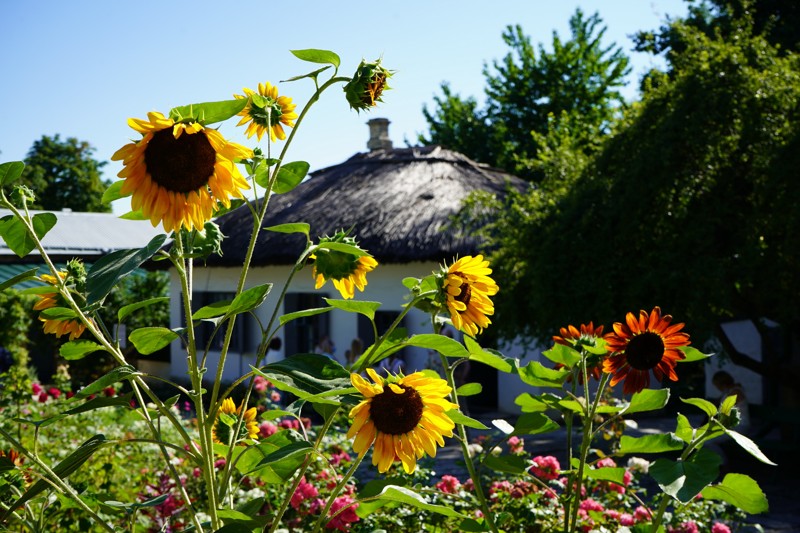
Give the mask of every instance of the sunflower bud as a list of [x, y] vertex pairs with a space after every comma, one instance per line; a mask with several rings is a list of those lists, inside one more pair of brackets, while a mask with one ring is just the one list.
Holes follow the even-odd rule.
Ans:
[[[316, 281], [316, 289], [321, 288], [329, 278], [332, 282], [344, 299], [350, 299], [354, 297], [354, 289], [357, 288], [362, 291], [367, 284], [366, 274], [377, 266], [377, 262], [363, 250], [358, 247], [356, 240], [340, 230], [334, 236], [321, 238], [318, 247], [313, 256], [314, 261], [313, 276]], [[353, 254], [346, 250], [351, 249]]]
[[389, 89], [387, 82], [392, 73], [381, 66], [381, 60], [379, 59], [373, 62], [369, 62], [362, 60], [350, 82], [345, 85], [344, 89], [346, 97], [352, 109], [359, 111], [366, 110], [377, 105], [376, 102], [382, 102], [381, 97], [383, 91]]

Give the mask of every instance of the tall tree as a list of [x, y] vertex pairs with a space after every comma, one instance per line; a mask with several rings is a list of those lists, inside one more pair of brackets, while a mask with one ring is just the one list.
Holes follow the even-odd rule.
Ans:
[[35, 142], [27, 155], [21, 183], [31, 188], [36, 195], [35, 203], [29, 206], [35, 209], [60, 210], [64, 208], [82, 212], [111, 212], [111, 206], [101, 201], [104, 190], [111, 182], [101, 180], [101, 169], [107, 163], [98, 161], [93, 158], [94, 148], [87, 142], [70, 137], [63, 142], [57, 133], [54, 137], [44, 136]]
[[[670, 56], [670, 74], [653, 75], [647, 80], [642, 101], [633, 106], [615, 132], [568, 190], [537, 211], [526, 209], [543, 203], [531, 195], [519, 197], [511, 209], [498, 213], [494, 245], [498, 281], [506, 297], [500, 301], [498, 323], [510, 334], [523, 330], [543, 338], [568, 323], [592, 320], [607, 324], [629, 312], [658, 305], [681, 321], [687, 321], [699, 340], [712, 331], [718, 321], [731, 318], [766, 316], [797, 332], [800, 315], [796, 301], [800, 291], [800, 215], [795, 205], [800, 192], [796, 171], [800, 163], [800, 56], [776, 46], [758, 32], [751, 16], [746, 13], [737, 18], [728, 14], [735, 38], [677, 21], [670, 28], [681, 44]], [[501, 230], [513, 222], [521, 228], [509, 233]]]
[[595, 148], [597, 135], [606, 132], [623, 100], [618, 90], [624, 83], [629, 70], [627, 57], [615, 43], [605, 46], [602, 42], [606, 30], [598, 13], [587, 18], [579, 8], [569, 20], [571, 38], [564, 43], [554, 31], [551, 51], [540, 44], [536, 48], [519, 25], [507, 27], [502, 37], [510, 51], [504, 58], [484, 67], [484, 75], [487, 83], [485, 108], [480, 108], [474, 98], [461, 99], [446, 83], [442, 85], [442, 95], [434, 98], [435, 106], [432, 111], [425, 107], [423, 113], [428, 123], [431, 136], [419, 138], [425, 144], [439, 144], [463, 153], [474, 159], [503, 169], [532, 181], [541, 181], [544, 177], [537, 169], [536, 161], [542, 136], [546, 136], [554, 119], [581, 122], [574, 138], [580, 142], [580, 148], [588, 153]]

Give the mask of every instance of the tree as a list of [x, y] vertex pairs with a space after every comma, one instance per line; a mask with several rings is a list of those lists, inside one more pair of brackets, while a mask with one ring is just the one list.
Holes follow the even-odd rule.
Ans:
[[562, 325], [591, 321], [609, 324], [628, 312], [660, 305], [664, 311], [689, 324], [696, 339], [703, 340], [721, 319], [769, 317], [797, 333], [800, 286], [800, 215], [795, 205], [800, 193], [796, 170], [800, 164], [800, 57], [775, 46], [756, 30], [750, 15], [731, 19], [733, 39], [676, 21], [670, 27], [682, 48], [670, 55], [670, 73], [649, 77], [642, 101], [635, 104], [567, 192], [529, 215], [528, 207], [543, 205], [530, 195], [519, 197], [509, 215], [499, 212], [496, 227], [506, 227], [514, 220], [522, 229], [494, 233], [494, 263], [499, 284], [506, 297], [500, 300], [498, 324], [509, 334], [521, 331], [547, 338]]
[[111, 212], [111, 206], [101, 201], [104, 190], [111, 183], [101, 179], [101, 168], [107, 163], [98, 161], [93, 158], [94, 148], [87, 142], [68, 137], [64, 142], [57, 133], [54, 137], [44, 136], [39, 140], [35, 141], [26, 158], [21, 183], [32, 189], [36, 195], [36, 201], [28, 206], [35, 209], [56, 210], [68, 208], [74, 211], [89, 212]]
[[461, 99], [446, 83], [441, 86], [443, 95], [434, 98], [435, 108], [432, 112], [425, 107], [423, 113], [429, 125], [430, 138], [419, 137], [423, 144], [439, 144], [462, 153], [474, 159], [503, 169], [532, 181], [540, 181], [545, 177], [537, 171], [535, 160], [541, 148], [540, 142], [555, 119], [581, 123], [574, 131], [581, 149], [588, 153], [595, 149], [597, 136], [607, 132], [623, 100], [617, 89], [624, 85], [624, 78], [629, 73], [628, 59], [620, 48], [614, 44], [604, 47], [602, 40], [606, 29], [597, 13], [587, 19], [579, 8], [570, 20], [571, 39], [563, 43], [554, 31], [551, 52], [540, 44], [537, 51], [519, 25], [507, 27], [502, 38], [511, 51], [500, 61], [484, 67], [486, 82], [486, 106], [481, 110], [474, 98]]

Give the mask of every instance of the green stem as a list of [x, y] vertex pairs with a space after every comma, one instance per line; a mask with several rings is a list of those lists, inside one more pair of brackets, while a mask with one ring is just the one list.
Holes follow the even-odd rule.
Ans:
[[356, 459], [341, 480], [337, 484], [332, 491], [321, 514], [318, 518], [313, 530], [314, 533], [319, 532], [324, 522], [327, 522], [327, 516], [331, 507], [335, 500], [335, 499], [356, 471], [366, 454], [362, 454]]

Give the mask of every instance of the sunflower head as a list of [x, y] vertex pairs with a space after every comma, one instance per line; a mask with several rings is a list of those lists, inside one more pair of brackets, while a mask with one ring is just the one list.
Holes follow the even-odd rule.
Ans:
[[[68, 303], [59, 291], [57, 287], [60, 281], [70, 282], [70, 277], [67, 271], [58, 271], [58, 277], [47, 274], [42, 274], [41, 279], [50, 286], [42, 292], [35, 294], [40, 299], [33, 305], [33, 310], [37, 311], [41, 311], [52, 308], [65, 308], [70, 307]], [[65, 335], [69, 335], [69, 340], [73, 340], [81, 336], [87, 327], [78, 318], [47, 318], [40, 313], [38, 318], [43, 324], [43, 332], [50, 334], [54, 334], [59, 338]]]
[[259, 83], [257, 92], [247, 88], [243, 88], [244, 95], [234, 94], [235, 99], [249, 99], [242, 111], [237, 114], [242, 117], [238, 125], [247, 125], [246, 134], [249, 139], [255, 134], [260, 142], [265, 132], [269, 131], [270, 139], [274, 143], [277, 139], [284, 140], [287, 136], [282, 126], [294, 127], [298, 115], [295, 111], [296, 107], [291, 98], [286, 96], [279, 96], [277, 87], [268, 82]]
[[377, 102], [382, 102], [381, 98], [383, 91], [389, 89], [387, 82], [392, 75], [392, 73], [381, 66], [381, 58], [373, 62], [361, 61], [352, 79], [344, 87], [346, 98], [352, 108], [358, 111], [367, 110], [377, 105]]
[[675, 371], [676, 363], [686, 357], [679, 348], [690, 344], [689, 335], [682, 331], [684, 323], [672, 324], [672, 315], [662, 315], [659, 307], [655, 307], [650, 313], [641, 310], [638, 317], [632, 313], [627, 313], [625, 323], [613, 323], [613, 330], [604, 337], [609, 354], [603, 362], [603, 371], [612, 374], [611, 386], [615, 386], [620, 381], [624, 380], [623, 390], [625, 394], [638, 392], [649, 386], [651, 370], [659, 382], [665, 377], [677, 382], [678, 377]]
[[476, 336], [492, 322], [487, 316], [494, 315], [494, 306], [490, 297], [498, 293], [499, 287], [489, 275], [493, 272], [482, 255], [477, 256], [465, 256], [457, 260], [449, 267], [443, 266], [437, 277], [439, 291], [438, 300], [442, 308], [448, 311], [454, 326], [458, 329], [472, 336]]
[[358, 246], [357, 242], [341, 230], [332, 237], [324, 237], [320, 239], [319, 246], [312, 257], [314, 261], [312, 273], [315, 280], [315, 288], [320, 289], [329, 278], [344, 299], [353, 299], [356, 287], [363, 292], [367, 284], [366, 274], [374, 269], [378, 264], [376, 260], [368, 255], [359, 255], [336, 249], [325, 247], [326, 243], [339, 243], [349, 246], [355, 251], [363, 251]]
[[430, 377], [418, 371], [407, 376], [388, 376], [384, 379], [369, 367], [367, 371], [372, 383], [357, 374], [351, 374], [351, 382], [364, 399], [349, 412], [353, 422], [347, 434], [348, 438], [354, 438], [353, 448], [361, 457], [374, 445], [372, 463], [384, 474], [396, 460], [400, 460], [406, 473], [414, 472], [417, 460], [425, 454], [435, 457], [437, 445], [444, 446], [444, 436], [452, 437], [455, 425], [446, 412], [459, 407], [445, 398], [452, 390], [443, 379]]
[[[234, 402], [231, 398], [226, 398], [218, 410], [216, 419], [212, 428], [212, 438], [214, 442], [230, 446], [248, 439], [256, 439], [260, 433], [256, 419], [258, 410], [254, 407], [246, 410], [242, 416], [242, 409], [245, 405], [241, 405], [237, 408]], [[238, 435], [233, 434], [239, 422], [240, 418], [243, 418]]]
[[238, 144], [226, 141], [217, 130], [205, 127], [199, 122], [178, 122], [157, 112], [150, 112], [147, 120], [129, 119], [128, 124], [143, 136], [141, 140], [125, 145], [110, 158], [123, 161], [124, 168], [117, 175], [125, 180], [120, 191], [121, 196], [131, 196], [132, 209], [149, 218], [153, 226], [163, 223], [165, 231], [202, 229], [205, 222], [211, 219], [220, 204], [229, 208], [232, 198], [243, 198], [242, 189], [249, 189], [249, 185], [235, 165], [235, 161], [252, 157], [252, 151]]

